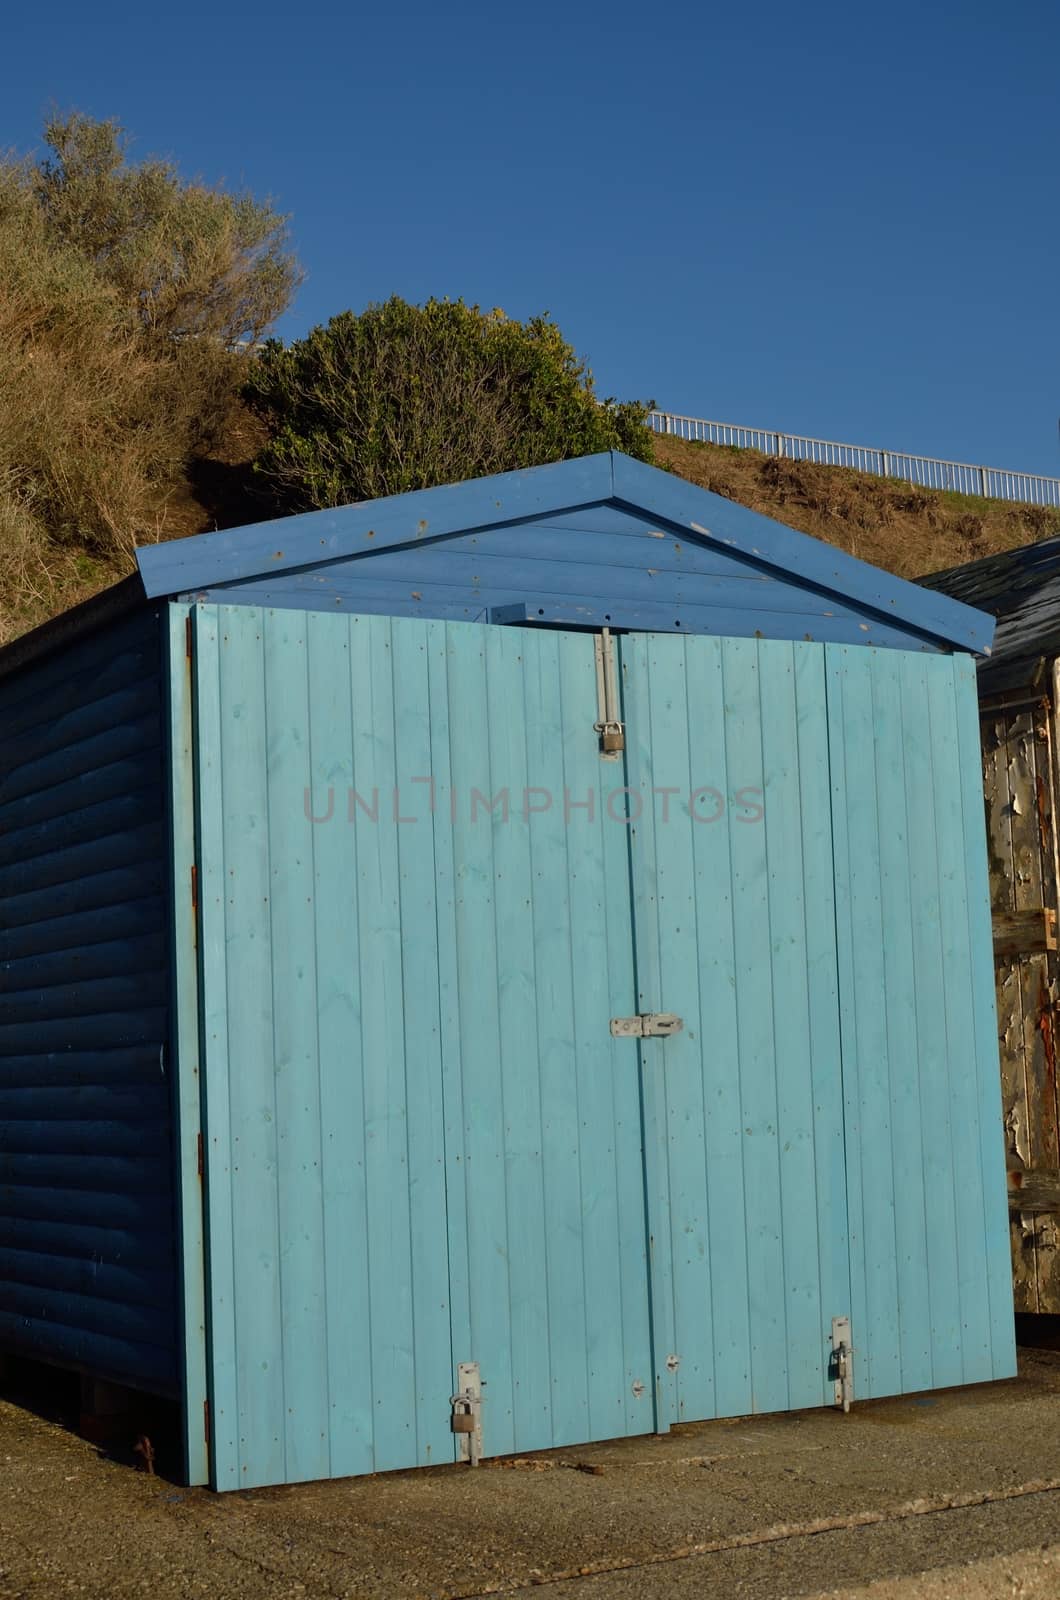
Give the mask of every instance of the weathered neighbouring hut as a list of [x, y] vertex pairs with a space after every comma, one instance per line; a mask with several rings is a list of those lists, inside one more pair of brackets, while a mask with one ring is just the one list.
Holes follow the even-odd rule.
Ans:
[[189, 1478], [223, 1488], [355, 1473], [665, 1429], [676, 1421], [884, 1395], [1011, 1374], [1014, 1346], [974, 654], [990, 646], [991, 620], [659, 471], [605, 455], [140, 550], [138, 576], [0, 653], [0, 1346], [182, 1400]]
[[1057, 935], [1058, 695], [1060, 691], [1060, 539], [1053, 538], [933, 575], [923, 583], [983, 609], [998, 618], [994, 650], [979, 670], [980, 710], [995, 946], [997, 995], [1016, 1311], [1027, 1313], [1060, 1313], [1060, 1112], [1056, 1076], [1058, 977]]

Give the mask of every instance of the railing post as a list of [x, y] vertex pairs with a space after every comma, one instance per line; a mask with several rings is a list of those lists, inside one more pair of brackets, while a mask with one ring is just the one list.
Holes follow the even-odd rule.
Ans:
[[890, 477], [890, 466], [889, 455], [886, 450], [880, 450], [881, 476], [886, 477]]
[[979, 471], [980, 485], [980, 491], [983, 497], [989, 497], [988, 469], [980, 465]]
[[776, 453], [778, 457], [783, 457], [784, 453], [784, 435], [777, 433], [775, 437], [776, 439]]

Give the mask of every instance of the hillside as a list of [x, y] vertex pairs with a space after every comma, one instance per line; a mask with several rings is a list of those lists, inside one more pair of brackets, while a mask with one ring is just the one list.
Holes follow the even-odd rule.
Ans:
[[656, 462], [684, 478], [842, 548], [856, 556], [908, 579], [1060, 533], [1060, 511], [930, 490], [837, 467], [779, 459], [752, 452], [661, 437], [656, 440]]
[[[932, 491], [843, 469], [777, 459], [752, 452], [661, 438], [656, 440], [656, 461], [681, 477], [834, 544], [863, 559], [910, 578], [1060, 533], [1060, 512]], [[251, 461], [263, 442], [261, 426], [243, 411], [232, 421], [223, 444], [191, 465], [187, 482], [170, 500], [156, 532], [165, 539], [267, 519], [271, 509], [251, 473]], [[17, 549], [19, 605], [4, 603], [13, 586], [12, 552], [6, 552], [7, 585], [0, 577], [0, 644], [124, 576], [132, 568], [120, 559], [108, 561], [66, 543], [50, 551]]]

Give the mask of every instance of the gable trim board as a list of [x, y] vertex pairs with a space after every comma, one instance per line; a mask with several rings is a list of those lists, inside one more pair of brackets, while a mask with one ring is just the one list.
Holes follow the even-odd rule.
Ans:
[[[475, 537], [488, 558], [490, 533], [520, 527], [527, 533], [522, 555], [532, 558], [536, 533], [592, 511], [606, 530], [609, 515], [628, 511], [640, 522], [640, 537], [677, 536], [695, 549], [731, 558], [746, 578], [771, 579], [814, 598], [805, 615], [786, 627], [785, 636], [821, 638], [847, 638], [852, 628], [870, 636], [866, 642], [989, 652], [992, 631], [980, 612], [886, 574], [839, 550], [656, 469], [612, 453], [456, 484], [140, 549], [136, 556], [148, 597], [228, 598], [231, 587], [242, 584], [244, 600], [328, 610], [337, 598], [329, 589], [340, 570], [351, 591], [347, 609], [485, 620], [491, 604], [518, 603], [519, 593], [483, 602], [471, 573], [456, 579], [457, 592], [425, 599], [425, 583], [446, 584], [446, 549]], [[684, 624], [693, 631], [726, 631], [710, 600], [714, 585], [700, 573], [682, 589], [655, 571], [648, 543], [632, 598], [661, 609], [650, 625], [661, 630]], [[357, 604], [359, 586], [373, 583], [373, 558], [401, 554], [404, 580], [366, 607]], [[606, 562], [600, 560], [595, 613], [617, 598]], [[676, 600], [686, 607], [702, 606], [704, 615], [667, 622], [663, 614]], [[749, 616], [734, 619], [733, 633], [755, 632]], [[569, 620], [540, 605], [541, 621]], [[562, 584], [562, 562], [555, 560], [551, 574]], [[755, 596], [749, 610], [770, 605], [764, 596]], [[831, 612], [826, 601], [836, 601], [840, 615]]]

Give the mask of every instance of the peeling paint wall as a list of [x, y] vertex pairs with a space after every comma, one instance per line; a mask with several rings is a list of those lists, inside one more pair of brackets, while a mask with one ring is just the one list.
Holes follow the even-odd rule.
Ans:
[[[1057, 907], [1056, 774], [1056, 732], [1051, 698], [1041, 694], [1033, 700], [982, 706], [982, 731], [992, 907], [995, 913]], [[1056, 952], [1040, 949], [998, 958], [995, 965], [1007, 1163], [1012, 1191], [1014, 1173], [1032, 1172], [1060, 1180], [1060, 1143], [1056, 1070], [1058, 974]], [[1060, 1218], [1049, 1213], [1012, 1211], [1011, 1226], [1016, 1311], [1060, 1313]]]

